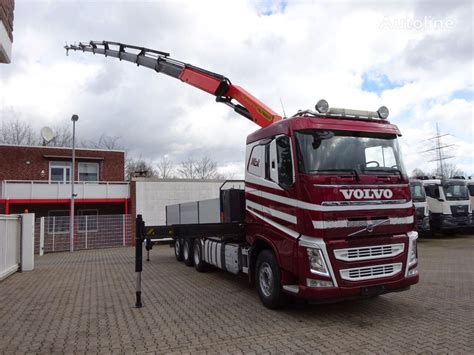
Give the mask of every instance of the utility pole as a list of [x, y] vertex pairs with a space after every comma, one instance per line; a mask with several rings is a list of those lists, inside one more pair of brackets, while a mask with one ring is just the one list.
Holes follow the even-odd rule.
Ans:
[[446, 174], [446, 167], [444, 161], [448, 159], [454, 158], [454, 156], [446, 156], [443, 151], [443, 149], [454, 146], [454, 144], [443, 145], [442, 141], [442, 137], [448, 136], [451, 134], [441, 134], [438, 123], [436, 123], [436, 135], [433, 137], [427, 139], [430, 140], [434, 140], [435, 146], [434, 148], [426, 150], [421, 153], [435, 151], [436, 157], [435, 159], [429, 160], [429, 162], [437, 161], [437, 172], [444, 178], [450, 178]]
[[71, 180], [70, 178], [71, 183], [71, 187], [70, 220], [70, 252], [74, 252], [74, 201], [75, 195], [74, 191], [75, 173], [75, 124], [79, 119], [78, 115], [75, 114], [70, 118], [73, 123], [72, 146], [72, 159]]

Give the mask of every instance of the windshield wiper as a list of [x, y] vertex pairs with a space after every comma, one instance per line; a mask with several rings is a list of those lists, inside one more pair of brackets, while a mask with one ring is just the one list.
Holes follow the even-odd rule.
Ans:
[[348, 169], [330, 169], [312, 170], [308, 171], [311, 172], [349, 172], [353, 173], [357, 181], [360, 181], [360, 177], [359, 174], [356, 169], [352, 169], [346, 168]]
[[394, 173], [398, 173], [402, 182], [403, 178], [403, 174], [400, 169], [396, 168], [364, 168], [361, 170], [366, 171], [381, 172]]

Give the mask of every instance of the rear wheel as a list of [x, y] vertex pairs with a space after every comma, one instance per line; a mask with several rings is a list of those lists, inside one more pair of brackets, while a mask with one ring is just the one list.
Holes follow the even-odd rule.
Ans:
[[282, 291], [280, 283], [281, 275], [279, 266], [275, 257], [271, 250], [263, 250], [258, 256], [256, 264], [256, 283], [259, 296], [265, 307], [272, 309], [276, 309], [282, 306], [286, 300], [286, 296]]
[[193, 266], [194, 262], [193, 257], [193, 241], [189, 239], [187, 239], [184, 241], [183, 250], [183, 256], [185, 265], [189, 266]]
[[175, 242], [174, 251], [175, 249], [175, 256], [177, 261], [183, 261], [183, 242], [181, 238], [177, 238]]
[[201, 241], [199, 239], [195, 239], [194, 244], [193, 257], [194, 255], [194, 265], [197, 271], [200, 272], [204, 272], [208, 270], [209, 265], [205, 262], [203, 258]]

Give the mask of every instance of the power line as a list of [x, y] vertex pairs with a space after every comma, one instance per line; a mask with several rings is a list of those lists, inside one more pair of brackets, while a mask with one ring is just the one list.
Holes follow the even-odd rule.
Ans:
[[441, 176], [446, 177], [446, 169], [445, 160], [454, 158], [454, 156], [445, 156], [443, 149], [454, 146], [454, 144], [448, 144], [443, 146], [441, 137], [452, 136], [448, 133], [442, 134], [440, 132], [438, 123], [436, 123], [436, 135], [425, 140], [434, 140], [435, 147], [421, 152], [421, 153], [434, 151], [436, 155], [435, 159], [429, 160], [429, 162], [437, 162], [437, 170]]

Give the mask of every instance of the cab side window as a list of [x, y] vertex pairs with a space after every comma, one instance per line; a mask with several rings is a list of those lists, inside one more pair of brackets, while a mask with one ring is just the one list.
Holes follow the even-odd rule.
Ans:
[[293, 185], [293, 168], [291, 152], [291, 145], [289, 137], [285, 136], [281, 136], [276, 138], [276, 142], [278, 170], [278, 182], [281, 186], [286, 187]]
[[261, 145], [256, 145], [252, 150], [248, 164], [247, 168], [249, 173], [259, 177], [264, 177], [265, 175], [265, 154], [265, 146]]

